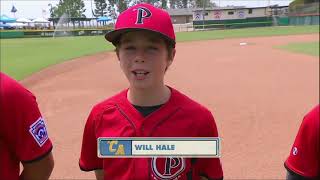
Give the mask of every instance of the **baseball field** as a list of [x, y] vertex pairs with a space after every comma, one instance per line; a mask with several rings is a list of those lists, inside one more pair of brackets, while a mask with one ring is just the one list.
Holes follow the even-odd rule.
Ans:
[[[288, 155], [292, 144], [304, 114], [319, 102], [319, 26], [301, 26], [273, 27], [191, 32], [177, 33], [177, 54], [173, 63], [166, 75], [167, 84], [176, 88], [206, 106], [213, 112], [222, 142], [222, 163], [225, 179], [284, 179], [286, 173], [283, 163]], [[112, 45], [104, 41], [103, 36], [88, 37], [43, 38], [27, 39], [1, 39], [1, 70], [19, 80], [36, 95], [41, 110], [47, 122], [50, 137], [54, 145], [55, 168], [52, 175], [52, 179], [94, 179], [93, 173], [81, 172], [78, 166], [78, 161], [84, 125], [87, 117], [93, 105], [127, 87], [127, 82], [121, 71], [115, 54]]]
[[[113, 50], [114, 48], [111, 44], [106, 42], [102, 36], [89, 36], [85, 37], [75, 37], [53, 38], [37, 38], [15, 39], [0, 39], [1, 47], [1, 70], [6, 73], [19, 80], [24, 78], [49, 66], [79, 57], [94, 54], [100, 52]], [[177, 33], [177, 40], [180, 42], [205, 40], [224, 39], [229, 38], [252, 37], [277, 36], [285, 35], [317, 33], [319, 30], [319, 26], [289, 26], [287, 27], [272, 27], [258, 28], [238, 29], [219, 31], [211, 31], [183, 32]], [[301, 43], [283, 45], [285, 46], [282, 48], [298, 52], [304, 52], [313, 55], [319, 55], [319, 42], [315, 39], [318, 42], [313, 42], [310, 44], [299, 44]]]

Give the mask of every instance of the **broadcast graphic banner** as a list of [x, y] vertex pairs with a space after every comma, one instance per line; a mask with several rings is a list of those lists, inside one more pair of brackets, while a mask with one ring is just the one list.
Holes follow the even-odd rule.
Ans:
[[167, 156], [182, 157], [203, 157], [220, 158], [220, 138], [97, 138], [98, 150], [98, 157], [102, 158], [119, 157], [158, 157], [162, 156], [169, 157]]

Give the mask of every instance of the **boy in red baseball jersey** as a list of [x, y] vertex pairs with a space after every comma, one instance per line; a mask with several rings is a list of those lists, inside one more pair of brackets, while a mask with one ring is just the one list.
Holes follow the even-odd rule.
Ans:
[[84, 131], [81, 154], [79, 164], [81, 169], [85, 171], [95, 170], [97, 179], [116, 180], [134, 179], [138, 180], [153, 179], [199, 179], [203, 178], [212, 179], [223, 179], [222, 167], [218, 158], [176, 158], [172, 157], [162, 158], [110, 158], [98, 159], [97, 154], [97, 138], [102, 137], [218, 137], [218, 131], [213, 116], [208, 109], [192, 100], [175, 89], [164, 84], [164, 74], [173, 61], [175, 54], [175, 36], [170, 17], [167, 12], [148, 4], [138, 4], [128, 9], [119, 15], [116, 23], [115, 30], [106, 34], [106, 39], [114, 44], [121, 69], [129, 81], [129, 88], [98, 104], [93, 108], [87, 120]]
[[[52, 144], [48, 136], [44, 120], [40, 112], [34, 95], [10, 77], [0, 72], [0, 168], [0, 180], [25, 180], [43, 180], [48, 179], [53, 169]], [[20, 161], [23, 165], [23, 170], [20, 175]]]
[[288, 158], [285, 162], [285, 166], [288, 172], [287, 179], [290, 180], [295, 180], [320, 179], [320, 133], [319, 104], [314, 109], [309, 112], [304, 118], [297, 135], [290, 154]]

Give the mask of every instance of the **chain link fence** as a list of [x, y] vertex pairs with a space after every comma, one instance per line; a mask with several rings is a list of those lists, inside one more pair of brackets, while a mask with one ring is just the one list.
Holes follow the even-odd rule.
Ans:
[[293, 6], [289, 8], [289, 24], [292, 25], [319, 25], [319, 2], [315, 2], [315, 3], [304, 4], [298, 5]]
[[295, 16], [312, 15], [319, 15], [319, 2], [314, 2], [316, 3], [303, 4], [292, 6], [290, 6], [289, 11], [289, 16]]

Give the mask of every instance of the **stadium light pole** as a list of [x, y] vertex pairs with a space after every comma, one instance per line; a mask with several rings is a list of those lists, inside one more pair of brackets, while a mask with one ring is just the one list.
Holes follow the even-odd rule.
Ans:
[[203, 11], [202, 15], [203, 23], [203, 29], [204, 31], [204, 27], [205, 15], [205, 1], [207, 0], [203, 0]]
[[[53, 19], [54, 17], [53, 12], [53, 8], [51, 3], [50, 3], [47, 5], [51, 8], [49, 9], [50, 13], [50, 18], [52, 18], [53, 28], [55, 25], [55, 21]], [[28, 24], [29, 24], [29, 23], [28, 22]]]
[[94, 0], [91, 0], [91, 13], [93, 18], [94, 16], [93, 8], [93, 4], [92, 1]]

